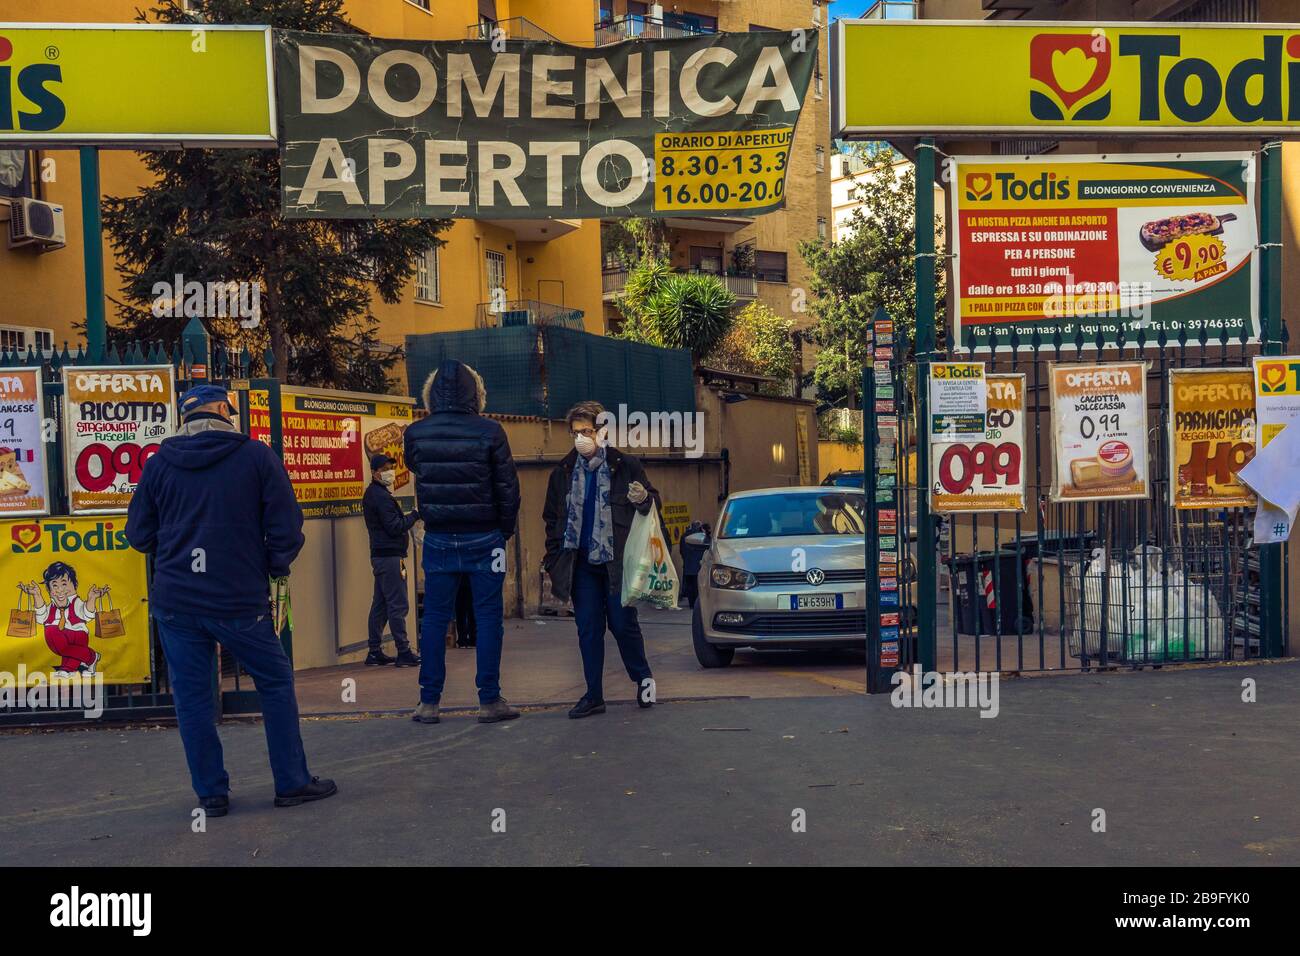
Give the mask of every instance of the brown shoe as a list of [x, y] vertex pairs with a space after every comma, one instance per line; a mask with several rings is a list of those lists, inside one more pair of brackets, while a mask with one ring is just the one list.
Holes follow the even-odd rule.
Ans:
[[439, 711], [439, 705], [421, 702], [412, 713], [411, 720], [427, 724], [436, 724], [440, 722]]
[[490, 723], [513, 719], [520, 717], [520, 712], [510, 706], [504, 697], [499, 697], [494, 700], [481, 706], [477, 722], [484, 723]]

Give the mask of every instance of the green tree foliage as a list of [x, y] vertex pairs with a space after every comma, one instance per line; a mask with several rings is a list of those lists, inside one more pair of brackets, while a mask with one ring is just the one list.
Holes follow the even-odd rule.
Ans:
[[735, 298], [718, 276], [703, 273], [687, 274], [675, 272], [664, 257], [646, 255], [630, 269], [623, 293], [615, 301], [625, 320], [616, 337], [663, 347], [689, 349], [697, 364], [718, 346], [732, 327]]
[[697, 365], [725, 338], [735, 318], [732, 309], [736, 298], [717, 276], [703, 273], [670, 274], [646, 301], [644, 308], [645, 323], [659, 343], [665, 347], [688, 349]]
[[[809, 307], [817, 321], [812, 336], [821, 347], [813, 377], [824, 399], [857, 405], [863, 367], [868, 363], [867, 334], [875, 310], [882, 307], [894, 320], [897, 339], [911, 344], [915, 323], [915, 173], [911, 165], [896, 166], [901, 157], [887, 146], [873, 151], [858, 151], [868, 168], [857, 176], [856, 196], [863, 206], [854, 210], [848, 235], [836, 243], [820, 239], [800, 242], [800, 252], [812, 272]], [[937, 257], [933, 265], [936, 277], [936, 323], [941, 343], [946, 289], [942, 260]], [[937, 236], [936, 248], [943, 249], [942, 235]], [[937, 216], [934, 224], [937, 232], [943, 227]]]
[[[126, 301], [119, 303], [115, 337], [174, 340], [189, 319], [153, 316], [154, 284], [171, 282], [178, 273], [187, 281], [261, 283], [261, 324], [247, 331], [228, 319], [209, 323], [215, 344], [247, 346], [257, 354], [269, 346], [274, 353], [277, 375], [286, 381], [369, 391], [387, 391], [387, 373], [401, 356], [377, 342], [377, 321], [371, 311], [372, 295], [396, 303], [414, 274], [419, 255], [442, 242], [438, 235], [450, 225], [449, 220], [287, 220], [280, 217], [280, 164], [277, 150], [206, 149], [146, 152], [140, 155], [154, 179], [133, 196], [105, 198], [104, 223], [117, 254]], [[140, 18], [171, 23], [194, 22], [268, 24], [278, 28], [325, 32], [348, 29], [343, 17], [344, 0], [194, 0], [188, 13], [178, 0], [162, 0]]]
[[668, 259], [670, 254], [667, 227], [662, 219], [643, 217], [629, 217], [602, 223], [601, 232], [603, 256], [613, 258], [629, 269], [648, 259]]
[[625, 339], [662, 345], [656, 338], [656, 332], [649, 326], [646, 311], [647, 303], [664, 285], [674, 273], [666, 258], [647, 257], [640, 260], [629, 269], [623, 292], [615, 298], [615, 306], [624, 317], [624, 323], [617, 336]]
[[789, 394], [794, 373], [795, 346], [792, 334], [793, 322], [783, 318], [762, 302], [754, 301], [738, 313], [728, 334], [709, 355], [704, 364], [727, 371], [772, 377], [778, 380], [778, 384], [770, 389], [774, 393]]

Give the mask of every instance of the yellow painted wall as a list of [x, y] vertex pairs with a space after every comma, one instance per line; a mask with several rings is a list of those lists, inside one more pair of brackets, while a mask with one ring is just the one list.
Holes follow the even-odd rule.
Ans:
[[[577, 229], [549, 242], [519, 242], [511, 231], [486, 221], [458, 220], [442, 236], [448, 243], [440, 251], [441, 303], [416, 302], [413, 281], [396, 304], [372, 299], [381, 341], [401, 346], [408, 334], [473, 328], [478, 304], [488, 301], [485, 253], [491, 249], [506, 256], [506, 288], [508, 299], [537, 299], [584, 310], [586, 330], [603, 335], [598, 220], [583, 221]], [[55, 341], [77, 343], [84, 336], [74, 328], [85, 320], [78, 153], [70, 151], [41, 151], [40, 158], [53, 160], [54, 181], [43, 184], [38, 198], [64, 205], [68, 242], [64, 248], [41, 253], [29, 249], [9, 250], [0, 242], [0, 324], [54, 329]], [[430, 12], [404, 0], [351, 2], [347, 13], [354, 25], [377, 36], [461, 39], [478, 18], [476, 0], [434, 3]], [[138, 0], [61, 0], [56, 10], [45, 0], [6, 0], [3, 19], [18, 22], [134, 22]], [[583, 0], [558, 3], [497, 0], [498, 20], [522, 14], [548, 31], [569, 40], [592, 42], [595, 6]], [[101, 190], [106, 197], [134, 194], [148, 174], [135, 153], [101, 150]], [[121, 287], [111, 247], [104, 250], [106, 308], [110, 323], [116, 318], [113, 300], [121, 300]], [[0, 202], [0, 221], [8, 218], [7, 204]], [[396, 368], [396, 381], [404, 382], [404, 369]]]

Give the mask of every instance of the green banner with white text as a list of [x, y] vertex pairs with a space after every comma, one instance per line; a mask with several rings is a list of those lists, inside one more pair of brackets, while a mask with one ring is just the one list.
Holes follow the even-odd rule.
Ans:
[[366, 36], [276, 32], [275, 45], [279, 112], [282, 123], [282, 212], [290, 218], [413, 218], [542, 219], [616, 216], [755, 215], [782, 207], [795, 126], [816, 63], [818, 34], [813, 29], [628, 41], [594, 49], [534, 40], [425, 41], [380, 39]]

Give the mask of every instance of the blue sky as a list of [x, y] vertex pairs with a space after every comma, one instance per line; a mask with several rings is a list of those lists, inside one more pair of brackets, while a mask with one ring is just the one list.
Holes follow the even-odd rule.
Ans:
[[829, 5], [830, 20], [843, 17], [855, 18], [861, 16], [872, 4], [873, 0], [836, 0]]
[[831, 20], [839, 18], [859, 18], [874, 4], [875, 0], [833, 0], [829, 7]]
[[837, 0], [829, 5], [830, 19], [834, 19], [842, 17], [859, 17], [871, 4], [871, 0]]

